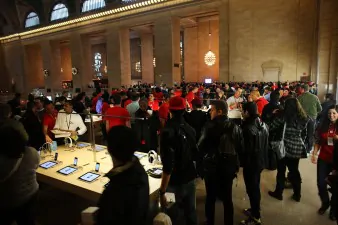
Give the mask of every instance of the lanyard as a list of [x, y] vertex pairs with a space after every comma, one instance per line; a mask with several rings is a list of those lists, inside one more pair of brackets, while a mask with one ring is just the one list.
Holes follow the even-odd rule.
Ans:
[[67, 116], [66, 114], [66, 123], [69, 131], [70, 127], [71, 121], [71, 115], [70, 113], [69, 121], [68, 123]]
[[329, 137], [333, 137], [336, 133], [336, 129], [335, 124], [330, 124], [328, 131], [327, 137], [328, 136]]

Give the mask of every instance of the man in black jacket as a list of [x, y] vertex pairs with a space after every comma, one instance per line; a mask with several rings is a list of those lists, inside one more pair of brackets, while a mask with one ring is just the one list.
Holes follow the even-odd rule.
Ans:
[[196, 135], [196, 140], [200, 140], [199, 139], [201, 135], [202, 128], [203, 128], [207, 120], [207, 113], [201, 110], [202, 104], [200, 100], [199, 99], [195, 99], [191, 101], [193, 110], [189, 113], [185, 113], [184, 118], [185, 116], [186, 121], [191, 127], [195, 129]]
[[147, 216], [149, 205], [149, 188], [148, 177], [144, 169], [137, 158], [133, 155], [138, 145], [136, 136], [132, 129], [124, 126], [116, 126], [111, 128], [108, 134], [108, 149], [113, 161], [114, 168], [105, 175], [110, 179], [110, 181], [100, 198], [98, 204], [99, 209], [96, 218], [96, 225], [109, 225], [113, 224], [124, 225], [145, 225], [147, 222]]
[[214, 94], [210, 92], [212, 91], [210, 89], [208, 86], [205, 90], [205, 93], [203, 95], [203, 105], [207, 107], [208, 108], [210, 104], [210, 101], [215, 98]]
[[256, 104], [252, 102], [247, 102], [243, 107], [243, 115], [244, 119], [243, 128], [243, 137], [245, 145], [243, 154], [241, 158], [243, 169], [243, 174], [247, 193], [249, 197], [251, 209], [245, 209], [244, 212], [249, 218], [241, 222], [242, 225], [261, 225], [260, 206], [261, 197], [260, 188], [260, 179], [262, 170], [267, 167], [268, 157], [268, 141], [269, 133], [266, 125], [259, 117]]
[[[215, 221], [215, 203], [217, 197], [223, 201], [224, 213], [224, 225], [232, 225], [234, 221], [233, 217], [234, 211], [232, 199], [232, 191], [233, 179], [235, 178], [239, 168], [238, 156], [242, 150], [242, 136], [241, 129], [233, 122], [227, 118], [228, 107], [225, 101], [218, 100], [214, 101], [211, 101], [211, 107], [210, 111], [211, 121], [206, 124], [202, 132], [201, 138], [198, 143], [198, 148], [203, 156], [204, 174], [206, 190], [206, 194], [205, 212], [207, 221], [206, 222], [207, 225], [214, 225]], [[228, 135], [229, 139], [224, 139], [224, 135]], [[231, 145], [230, 151], [234, 151], [232, 155], [228, 150]]]
[[[184, 212], [184, 216], [187, 225], [197, 225], [196, 202], [196, 188], [195, 184], [196, 172], [193, 160], [197, 150], [195, 135], [195, 130], [186, 123], [183, 117], [183, 113], [185, 112], [186, 102], [184, 98], [180, 97], [172, 97], [169, 102], [169, 108], [172, 118], [168, 120], [165, 126], [161, 132], [160, 143], [161, 156], [163, 167], [163, 172], [161, 185], [159, 190], [161, 206], [166, 208], [167, 204], [165, 194], [167, 192], [174, 193], [176, 202], [178, 206], [179, 211], [176, 210], [176, 213]], [[176, 220], [180, 220], [178, 215], [172, 215], [173, 224], [177, 224]]]

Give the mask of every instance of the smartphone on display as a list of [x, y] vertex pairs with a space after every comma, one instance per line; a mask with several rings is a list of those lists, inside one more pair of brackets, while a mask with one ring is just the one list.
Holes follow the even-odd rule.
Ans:
[[96, 163], [95, 170], [97, 172], [99, 172], [100, 164], [101, 163]]
[[56, 152], [55, 154], [54, 161], [57, 161], [58, 159], [58, 153]]
[[73, 162], [74, 166], [77, 166], [78, 160], [78, 158], [76, 156], [74, 159], [74, 164]]

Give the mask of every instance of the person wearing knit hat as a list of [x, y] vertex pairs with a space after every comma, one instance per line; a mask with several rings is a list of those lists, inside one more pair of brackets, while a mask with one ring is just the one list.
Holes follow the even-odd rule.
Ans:
[[171, 98], [169, 102], [169, 110], [172, 111], [176, 111], [185, 110], [186, 108], [186, 103], [185, 99], [179, 96], [174, 96], [176, 97]]
[[[170, 99], [169, 104], [169, 108], [172, 117], [167, 122], [161, 132], [160, 139], [161, 158], [163, 167], [163, 171], [161, 185], [159, 191], [161, 207], [167, 207], [167, 201], [165, 195], [167, 191], [175, 194], [178, 207], [173, 210], [183, 211], [186, 223], [192, 225], [197, 225], [196, 200], [196, 190], [195, 179], [197, 174], [193, 160], [197, 153], [196, 134], [194, 130], [185, 120], [183, 116], [186, 108], [186, 99], [177, 96]], [[178, 224], [183, 218], [172, 217], [173, 224]], [[176, 215], [180, 215], [178, 211]]]

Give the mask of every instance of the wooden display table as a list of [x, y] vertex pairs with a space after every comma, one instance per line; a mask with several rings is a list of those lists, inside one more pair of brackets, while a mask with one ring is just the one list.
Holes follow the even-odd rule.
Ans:
[[[101, 175], [98, 179], [91, 183], [87, 183], [78, 179], [82, 175], [95, 169], [94, 154], [90, 149], [90, 147], [80, 148], [82, 149], [76, 148], [73, 150], [64, 146], [58, 146], [58, 161], [63, 162], [49, 169], [37, 168], [37, 179], [38, 181], [71, 193], [75, 194], [92, 201], [97, 202], [104, 189], [104, 185], [110, 180], [103, 176], [112, 169], [113, 165], [111, 158], [106, 149], [96, 153], [96, 159], [100, 164], [100, 173]], [[67, 166], [72, 165], [74, 161], [74, 157], [78, 157], [78, 166], [83, 168], [67, 176], [58, 173], [57, 171]], [[161, 179], [153, 178], [149, 176], [149, 193], [151, 198], [156, 197], [157, 191], [160, 187]], [[155, 167], [160, 167], [152, 165], [148, 161], [147, 153], [139, 153], [145, 155], [140, 161], [145, 170]], [[40, 164], [47, 161], [53, 160], [54, 155], [54, 151], [51, 157], [50, 153], [45, 154], [41, 152], [41, 156], [46, 158], [41, 159]], [[98, 146], [102, 148], [106, 146]]]

